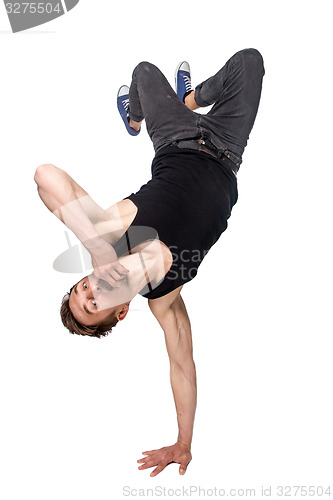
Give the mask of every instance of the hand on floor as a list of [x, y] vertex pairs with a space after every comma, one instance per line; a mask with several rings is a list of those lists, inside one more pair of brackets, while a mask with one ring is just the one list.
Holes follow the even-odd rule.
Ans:
[[151, 472], [150, 476], [153, 477], [160, 473], [168, 464], [173, 463], [179, 463], [180, 465], [179, 472], [181, 475], [185, 474], [186, 469], [192, 458], [192, 455], [189, 447], [182, 443], [178, 442], [173, 445], [168, 447], [164, 447], [160, 449], [143, 452], [141, 453], [147, 456], [136, 461], [143, 464], [138, 468], [141, 470], [156, 466], [156, 468]]

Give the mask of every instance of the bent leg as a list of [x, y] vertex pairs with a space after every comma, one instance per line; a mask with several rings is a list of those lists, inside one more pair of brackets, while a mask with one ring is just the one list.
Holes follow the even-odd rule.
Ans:
[[262, 56], [256, 49], [245, 49], [232, 56], [219, 72], [196, 87], [194, 97], [197, 104], [201, 107], [215, 104], [209, 113], [202, 118], [202, 123], [212, 134], [211, 141], [219, 148], [228, 148], [240, 157], [244, 150], [255, 120], [260, 100], [262, 85], [262, 80], [265, 73]]
[[148, 133], [153, 142], [154, 147], [156, 151], [162, 147], [171, 143], [180, 138], [196, 137], [198, 131], [196, 114], [186, 107], [177, 95], [161, 71], [153, 64], [146, 62], [141, 62], [135, 69], [133, 73], [129, 97], [129, 115], [131, 120], [138, 123], [145, 119]]

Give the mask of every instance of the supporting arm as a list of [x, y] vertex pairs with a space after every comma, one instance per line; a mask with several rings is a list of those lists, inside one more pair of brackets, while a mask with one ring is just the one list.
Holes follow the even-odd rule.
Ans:
[[179, 292], [174, 300], [169, 306], [165, 307], [165, 302], [158, 303], [158, 299], [149, 302], [150, 308], [164, 331], [166, 344], [170, 362], [170, 378], [177, 414], [178, 425], [179, 431], [177, 440], [190, 448], [192, 439], [194, 421], [197, 399], [196, 373], [195, 364], [193, 358], [193, 351], [191, 329], [190, 322], [185, 305]]
[[183, 300], [180, 296], [182, 286], [165, 296], [158, 299], [149, 300], [149, 307], [161, 326], [165, 334], [166, 345], [170, 361], [170, 378], [176, 407], [178, 424], [179, 429], [177, 442], [173, 445], [154, 450], [142, 452], [145, 457], [138, 460], [140, 470], [155, 467], [150, 476], [157, 476], [169, 463], [180, 463], [179, 472], [183, 476], [192, 458], [191, 445], [197, 397], [196, 378], [195, 367], [192, 354], [192, 343], [190, 323]]

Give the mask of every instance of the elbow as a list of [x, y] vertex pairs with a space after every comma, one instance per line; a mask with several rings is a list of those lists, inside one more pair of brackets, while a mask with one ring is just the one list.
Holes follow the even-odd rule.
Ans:
[[185, 366], [184, 373], [187, 378], [191, 380], [196, 381], [196, 369], [194, 361], [192, 359], [191, 363]]
[[54, 169], [54, 165], [48, 164], [42, 164], [36, 168], [35, 174], [34, 176], [34, 180], [38, 186], [39, 187], [45, 187], [48, 182], [50, 175]]
[[196, 369], [195, 364], [193, 359], [180, 363], [176, 362], [172, 362], [170, 363], [171, 373], [173, 375], [180, 375], [190, 380], [195, 380], [196, 378]]

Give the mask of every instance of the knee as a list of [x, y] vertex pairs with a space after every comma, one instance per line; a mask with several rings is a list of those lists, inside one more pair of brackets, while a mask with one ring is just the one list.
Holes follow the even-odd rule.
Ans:
[[145, 61], [141, 61], [135, 68], [133, 74], [136, 75], [146, 74], [151, 72], [155, 67], [152, 63]]
[[253, 48], [247, 48], [239, 52], [242, 56], [247, 65], [255, 66], [259, 66], [263, 67], [264, 66], [263, 62], [263, 58], [261, 54], [257, 49]]
[[136, 69], [143, 70], [147, 70], [151, 69], [152, 66], [153, 68], [153, 64], [147, 61], [141, 61], [136, 67]]

